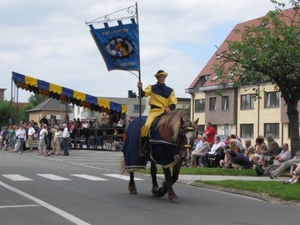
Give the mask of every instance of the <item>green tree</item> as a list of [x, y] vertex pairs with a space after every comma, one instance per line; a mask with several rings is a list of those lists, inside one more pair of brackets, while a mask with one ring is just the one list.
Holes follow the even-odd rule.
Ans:
[[18, 116], [20, 121], [28, 122], [29, 120], [29, 113], [26, 111], [31, 109], [34, 108], [33, 104], [31, 103], [29, 103], [25, 105], [20, 109], [19, 110]]
[[235, 30], [236, 34], [241, 36], [240, 41], [228, 41], [228, 48], [226, 52], [219, 62], [214, 65], [214, 72], [218, 75], [216, 81], [222, 89], [230, 84], [237, 88], [244, 87], [252, 88], [255, 93], [255, 97], [259, 99], [261, 92], [260, 86], [267, 84], [273, 84], [276, 91], [281, 91], [281, 96], [284, 100], [287, 106], [287, 115], [289, 119], [289, 124], [292, 154], [299, 150], [299, 119], [297, 107], [300, 97], [300, 29], [299, 2], [294, 0], [289, 1], [293, 8], [283, 12], [286, 5], [274, 0], [270, 1], [275, 4], [275, 9], [267, 13], [261, 20], [261, 26], [245, 26], [243, 30]]
[[32, 95], [28, 98], [28, 102], [32, 104], [33, 106], [34, 107], [38, 105], [48, 99], [48, 97], [47, 97], [36, 93]]
[[9, 102], [5, 100], [6, 101], [1, 101], [0, 104], [0, 124], [1, 126], [5, 126], [9, 124], [8, 123], [10, 116], [10, 102]]
[[0, 102], [0, 125], [2, 126], [6, 126], [9, 124], [9, 120], [10, 118], [12, 119], [12, 123], [16, 123], [20, 121], [17, 121], [17, 120], [19, 113], [20, 109], [18, 109], [15, 105], [11, 105], [11, 102], [6, 100]]

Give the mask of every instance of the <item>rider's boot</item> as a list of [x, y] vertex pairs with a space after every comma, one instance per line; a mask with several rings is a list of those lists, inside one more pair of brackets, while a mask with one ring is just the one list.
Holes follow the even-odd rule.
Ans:
[[149, 152], [148, 139], [147, 137], [142, 137], [141, 142], [141, 156], [143, 157], [147, 157], [149, 156]]

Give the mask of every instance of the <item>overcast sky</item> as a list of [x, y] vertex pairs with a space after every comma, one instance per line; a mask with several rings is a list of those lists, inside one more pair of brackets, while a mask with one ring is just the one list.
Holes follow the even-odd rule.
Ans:
[[[135, 4], [136, 1], [120, 0], [0, 0], [0, 88], [6, 88], [5, 99], [10, 101], [11, 91], [11, 71], [17, 72], [98, 97], [127, 97], [128, 90], [137, 91], [136, 84], [138, 80], [135, 76], [125, 71], [107, 71], [105, 64], [89, 32], [89, 27], [85, 25], [85, 21], [89, 21]], [[141, 65], [141, 76], [144, 86], [156, 83], [154, 75], [158, 70], [162, 69], [169, 73], [166, 84], [174, 89], [177, 97], [190, 97], [185, 91], [189, 86], [216, 50], [236, 24], [265, 15], [268, 11], [274, 9], [274, 5], [268, 0], [138, 0]], [[26, 102], [32, 93], [19, 89], [19, 102]], [[281, 0], [281, 1], [288, 4], [289, 0]], [[289, 3], [286, 8], [290, 8]]]

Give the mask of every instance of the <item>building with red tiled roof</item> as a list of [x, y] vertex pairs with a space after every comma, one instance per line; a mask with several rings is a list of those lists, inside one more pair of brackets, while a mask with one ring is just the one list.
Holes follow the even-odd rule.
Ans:
[[[218, 134], [237, 134], [243, 141], [247, 139], [254, 140], [259, 135], [265, 135], [272, 132], [280, 146], [284, 142], [290, 142], [288, 128], [288, 118], [286, 114], [287, 110], [283, 99], [281, 99], [279, 92], [274, 91], [274, 85], [266, 85], [263, 87], [265, 92], [261, 99], [254, 101], [253, 98], [254, 91], [243, 88], [235, 88], [231, 85], [223, 89], [222, 97], [215, 95], [215, 91], [219, 89], [218, 84], [213, 80], [217, 77], [212, 66], [218, 62], [226, 52], [228, 45], [227, 40], [234, 41], [239, 41], [241, 38], [241, 34], [237, 34], [234, 30], [238, 29], [243, 30], [245, 26], [265, 26], [265, 24], [261, 24], [261, 18], [257, 18], [236, 25], [193, 81], [190, 86], [185, 91], [191, 95], [191, 120], [199, 118], [198, 129], [200, 132], [204, 130], [206, 122], [211, 122], [215, 128]], [[285, 16], [290, 15], [293, 9], [288, 9], [283, 11]], [[289, 17], [283, 17], [284, 20]]]

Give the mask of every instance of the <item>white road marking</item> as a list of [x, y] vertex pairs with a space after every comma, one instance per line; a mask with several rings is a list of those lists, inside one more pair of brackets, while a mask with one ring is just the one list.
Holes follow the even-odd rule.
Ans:
[[26, 198], [31, 200], [44, 207], [54, 212], [72, 222], [78, 225], [90, 225], [90, 224], [60, 209], [45, 202], [37, 198], [26, 193], [15, 188], [0, 181], [0, 185]]
[[69, 175], [73, 176], [89, 180], [96, 181], [108, 181], [108, 179], [106, 179], [94, 176], [83, 174], [71, 174]]
[[29, 207], [37, 207], [40, 205], [9, 205], [7, 206], [0, 206], [0, 208], [14, 208]]
[[[128, 176], [117, 174], [103, 174], [103, 175], [111, 177], [125, 180], [129, 181], [130, 179], [130, 177]], [[136, 178], [136, 177], [133, 179], [138, 180], [143, 180], [145, 179]]]
[[3, 174], [2, 176], [14, 181], [34, 181], [31, 179], [18, 174]]
[[36, 175], [52, 180], [57, 180], [55, 181], [62, 180], [72, 180], [67, 178], [66, 178], [52, 174], [36, 174]]

